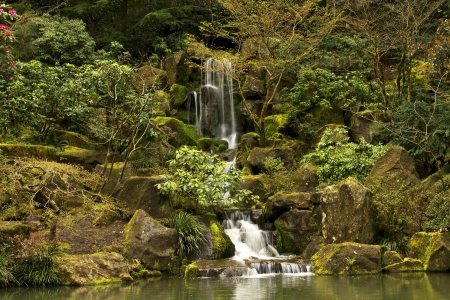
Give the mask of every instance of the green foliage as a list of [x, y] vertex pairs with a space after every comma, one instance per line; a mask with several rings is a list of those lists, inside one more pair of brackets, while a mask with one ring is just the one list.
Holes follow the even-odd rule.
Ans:
[[169, 221], [169, 227], [174, 228], [178, 233], [179, 238], [178, 242], [177, 251], [177, 255], [182, 258], [186, 258], [191, 254], [199, 254], [200, 250], [199, 245], [206, 240], [204, 233], [206, 226], [198, 220], [199, 219], [195, 216], [183, 211], [179, 211], [174, 213], [171, 217]]
[[293, 182], [291, 174], [286, 168], [280, 158], [275, 158], [271, 156], [264, 158], [262, 162], [264, 167], [264, 172], [267, 176], [263, 176], [263, 182], [266, 189], [269, 194], [272, 195], [280, 191], [287, 191], [291, 190], [293, 186]]
[[161, 175], [165, 182], [156, 185], [161, 193], [170, 195], [172, 201], [178, 201], [184, 198], [191, 199], [196, 203], [196, 207], [204, 207], [213, 206], [228, 207], [238, 203], [248, 197], [253, 197], [248, 190], [236, 190], [238, 184], [240, 184], [242, 179], [242, 174], [240, 170], [215, 156], [209, 154], [198, 150], [184, 146], [176, 151], [174, 158], [169, 161], [169, 174]]
[[327, 128], [323, 135], [314, 152], [305, 155], [302, 159], [302, 163], [310, 163], [320, 168], [317, 173], [320, 183], [333, 184], [340, 182], [342, 180], [351, 176], [357, 178], [360, 182], [364, 182], [378, 158], [385, 154], [387, 150], [387, 146], [379, 145], [375, 146], [367, 143], [362, 137], [358, 144], [348, 142], [347, 133], [345, 129], [341, 128], [331, 129]]
[[5, 287], [15, 285], [19, 284], [18, 283], [18, 282], [11, 271], [11, 267], [14, 263], [14, 259], [13, 254], [4, 252], [0, 252], [0, 287]]
[[53, 63], [70, 63], [80, 65], [84, 63], [91, 63], [93, 59], [95, 43], [93, 39], [86, 30], [85, 25], [82, 20], [76, 19], [71, 20], [67, 18], [56, 16], [51, 17], [47, 15], [48, 21], [44, 26], [39, 28], [40, 35], [31, 43], [35, 50], [35, 59]]

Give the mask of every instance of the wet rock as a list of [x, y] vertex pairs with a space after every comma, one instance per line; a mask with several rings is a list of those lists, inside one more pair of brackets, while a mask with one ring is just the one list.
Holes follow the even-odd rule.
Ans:
[[350, 177], [336, 185], [330, 186], [325, 189], [320, 200], [323, 218], [322, 219], [322, 233], [327, 243], [357, 242], [366, 244], [373, 243], [374, 231], [372, 212], [372, 193], [362, 185], [354, 178]]
[[135, 213], [133, 217], [126, 226], [124, 232], [124, 257], [131, 259], [137, 259], [144, 263], [145, 265], [154, 267], [159, 270], [165, 270], [167, 269], [171, 259], [171, 253], [173, 253], [178, 243], [178, 235], [175, 229], [165, 227], [146, 213], [144, 210], [139, 209]]

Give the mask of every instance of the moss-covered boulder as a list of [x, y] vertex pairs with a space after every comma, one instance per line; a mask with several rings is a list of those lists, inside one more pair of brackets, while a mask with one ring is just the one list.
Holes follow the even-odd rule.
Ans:
[[155, 111], [155, 115], [158, 116], [170, 116], [171, 109], [170, 96], [169, 94], [164, 91], [156, 91], [153, 96], [152, 100], [156, 103], [157, 103]]
[[192, 125], [186, 125], [181, 121], [175, 118], [169, 117], [155, 117], [155, 123], [164, 134], [163, 138], [167, 138], [168, 142], [173, 146], [177, 148], [184, 145], [196, 146], [198, 141], [198, 136], [195, 127]]
[[327, 187], [323, 192], [320, 202], [323, 216], [322, 223], [322, 233], [327, 243], [356, 242], [367, 244], [373, 243], [374, 233], [372, 206], [372, 193], [354, 178], [350, 177], [336, 185]]
[[155, 185], [162, 182], [162, 179], [158, 176], [145, 177], [137, 176], [132, 176], [127, 178], [117, 186], [112, 196], [116, 199], [117, 205], [123, 209], [124, 211], [133, 213], [137, 210], [141, 209], [154, 218], [164, 218], [169, 217], [171, 211], [168, 199], [166, 196], [160, 194]]
[[310, 145], [311, 148], [314, 149], [316, 148], [318, 144], [324, 136], [326, 132], [332, 132], [333, 134], [334, 135], [328, 136], [327, 137], [327, 141], [332, 142], [336, 141], [341, 141], [349, 137], [348, 130], [349, 132], [349, 127], [348, 127], [344, 125], [336, 124], [332, 123], [334, 124], [328, 124], [321, 127], [316, 131], [314, 133], [311, 140]]
[[103, 185], [101, 192], [106, 195], [111, 195], [115, 190], [118, 183], [123, 172], [122, 180], [124, 181], [128, 177], [137, 175], [136, 171], [131, 164], [127, 164], [126, 167], [124, 162], [117, 162], [113, 164], [110, 163], [104, 164], [95, 165], [97, 166], [93, 169], [95, 173], [103, 176], [106, 181]]
[[265, 119], [265, 131], [266, 139], [271, 139], [269, 138], [277, 137], [280, 132], [281, 134], [283, 130], [288, 123], [289, 119], [287, 114], [277, 114], [279, 115], [275, 115], [267, 116]]
[[168, 267], [171, 260], [171, 255], [174, 251], [178, 242], [178, 234], [175, 229], [165, 227], [146, 213], [144, 210], [139, 209], [135, 213], [132, 218], [126, 226], [124, 232], [124, 245], [123, 256], [129, 259], [137, 259], [142, 262], [147, 266], [155, 267], [155, 269], [162, 270], [167, 270]]
[[381, 140], [380, 133], [382, 124], [386, 119], [385, 113], [380, 111], [366, 110], [354, 114], [351, 118], [350, 125], [350, 129], [351, 135], [354, 141], [358, 141], [363, 137], [365, 141], [374, 145], [378, 144]]
[[83, 135], [79, 133], [69, 131], [59, 130], [54, 130], [50, 132], [50, 133], [47, 139], [47, 143], [55, 146], [64, 145], [68, 145], [80, 148], [89, 149], [94, 149], [97, 147], [95, 144], [91, 143], [88, 137]]
[[255, 147], [250, 152], [247, 158], [247, 162], [253, 169], [255, 175], [262, 171], [266, 171], [264, 164], [264, 160], [269, 157], [280, 158], [283, 163], [288, 168], [292, 163], [295, 156], [294, 150], [288, 147], [267, 148]]
[[403, 260], [399, 253], [395, 251], [385, 251], [382, 255], [382, 266], [383, 268], [389, 265], [391, 265], [399, 263], [403, 261]]
[[417, 184], [420, 182], [418, 174], [415, 168], [414, 162], [409, 155], [405, 148], [398, 146], [393, 146], [383, 156], [378, 159], [365, 181], [365, 185], [369, 187], [375, 187], [381, 185], [394, 188], [405, 187]]
[[198, 146], [197, 144], [198, 149], [203, 151], [217, 153], [224, 153], [228, 148], [228, 144], [226, 141], [220, 140], [215, 140], [208, 137], [203, 137], [198, 140]]
[[58, 276], [62, 285], [85, 285], [109, 283], [127, 281], [133, 280], [128, 271], [128, 265], [121, 254], [117, 253], [103, 252], [98, 253], [81, 255], [67, 255], [57, 256], [56, 260], [58, 271]]
[[[68, 163], [78, 165], [85, 169], [90, 171], [94, 169], [96, 165], [105, 163], [107, 157], [106, 153], [104, 153], [94, 150], [81, 148], [73, 146], [66, 146], [63, 151], [59, 153], [59, 161], [63, 163]], [[117, 153], [114, 157], [114, 162], [119, 162], [123, 160]], [[109, 161], [113, 161], [113, 157], [109, 157]]]
[[420, 232], [414, 234], [408, 244], [408, 253], [411, 258], [418, 259], [423, 262], [425, 271], [441, 272], [450, 271], [450, 233], [430, 233]]
[[224, 231], [223, 227], [219, 223], [215, 215], [209, 214], [208, 213], [207, 218], [209, 222], [209, 226], [211, 233], [212, 242], [213, 244], [212, 259], [215, 260], [232, 257], [235, 253], [235, 247], [228, 235]]
[[188, 278], [190, 278], [197, 277], [199, 274], [199, 268], [195, 261], [187, 266], [186, 265], [184, 276]]
[[380, 246], [346, 242], [347, 243], [334, 244], [330, 244], [323, 247], [311, 258], [314, 263], [313, 272], [319, 275], [348, 274], [376, 274], [381, 272], [381, 250]]
[[284, 253], [301, 254], [306, 248], [309, 242], [309, 238], [312, 236], [318, 235], [319, 227], [311, 211], [292, 209], [279, 217], [274, 223], [277, 230], [276, 242], [277, 248], [280, 253]]
[[295, 171], [292, 175], [294, 183], [294, 190], [298, 192], [306, 192], [311, 193], [315, 192], [319, 184], [319, 180], [317, 174], [318, 168], [314, 166], [310, 165], [303, 165]]
[[313, 205], [310, 199], [310, 193], [288, 192], [279, 192], [274, 195], [270, 197], [266, 203], [266, 210], [270, 217], [273, 221], [286, 212], [290, 211], [291, 209], [306, 210], [311, 210]]
[[183, 103], [188, 95], [189, 91], [188, 90], [184, 85], [178, 84], [173, 84], [170, 88], [169, 92], [170, 96], [170, 106], [174, 109], [178, 109]]
[[328, 124], [331, 124], [344, 125], [345, 123], [343, 110], [341, 108], [333, 107], [332, 108], [326, 107], [317, 106], [307, 111], [307, 112], [312, 115], [313, 119], [313, 120], [317, 121], [319, 126], [324, 126]]
[[0, 221], [0, 237], [3, 235], [12, 237], [16, 235], [27, 237], [28, 237], [32, 230], [33, 230], [33, 226], [29, 224], [23, 222], [17, 221]]
[[422, 261], [410, 258], [406, 258], [400, 262], [388, 265], [383, 268], [383, 271], [392, 273], [409, 272], [423, 272], [424, 270], [424, 266]]
[[165, 69], [167, 72], [167, 79], [169, 87], [175, 83], [178, 83], [184, 85], [188, 83], [190, 75], [192, 71], [188, 63], [188, 55], [184, 52], [177, 52], [171, 56], [166, 59], [165, 64]]
[[[266, 175], [244, 175], [243, 178], [242, 182], [239, 186], [238, 189], [245, 189], [250, 190], [253, 194], [258, 196], [259, 197], [259, 201], [263, 203], [267, 201], [268, 198], [267, 191], [264, 185], [264, 182], [263, 177]], [[249, 208], [256, 204], [255, 203], [245, 202], [247, 203], [243, 203], [243, 206]]]
[[139, 68], [134, 77], [133, 85], [139, 94], [144, 94], [154, 87], [165, 87], [167, 83], [167, 72], [161, 69], [150, 66], [144, 66]]
[[236, 165], [241, 168], [245, 167], [249, 167], [249, 164], [247, 162], [248, 155], [249, 155], [251, 150], [259, 145], [259, 136], [258, 134], [253, 132], [249, 132], [242, 135], [239, 142], [237, 147], [236, 158]]
[[3, 155], [7, 157], [30, 157], [41, 159], [56, 161], [58, 160], [58, 153], [56, 148], [48, 146], [37, 145], [21, 144], [0, 144], [0, 149]]

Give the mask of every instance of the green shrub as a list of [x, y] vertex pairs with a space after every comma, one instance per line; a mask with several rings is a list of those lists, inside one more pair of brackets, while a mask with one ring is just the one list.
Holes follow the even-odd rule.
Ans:
[[281, 158], [275, 158], [271, 156], [264, 158], [262, 162], [264, 167], [266, 176], [262, 179], [268, 193], [272, 195], [280, 191], [286, 191], [291, 190], [293, 186], [293, 182], [292, 177], [282, 162]]
[[206, 240], [204, 233], [206, 226], [198, 220], [198, 218], [186, 212], [175, 212], [171, 217], [169, 221], [169, 227], [174, 228], [178, 232], [179, 238], [177, 250], [177, 254], [182, 258], [186, 257], [193, 253], [199, 254], [200, 250], [199, 246], [201, 242]]

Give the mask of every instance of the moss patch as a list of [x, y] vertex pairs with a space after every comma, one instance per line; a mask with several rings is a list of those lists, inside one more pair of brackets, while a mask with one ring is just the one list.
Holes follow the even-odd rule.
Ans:
[[170, 88], [170, 97], [171, 101], [170, 102], [172, 107], [176, 109], [184, 102], [188, 93], [188, 89], [184, 86], [180, 84], [173, 84]]
[[16, 144], [0, 144], [0, 149], [5, 156], [10, 157], [32, 157], [42, 159], [53, 160], [57, 160], [58, 156], [57, 155], [57, 149], [53, 147], [38, 145]]
[[235, 248], [229, 237], [226, 235], [221, 225], [217, 221], [215, 215], [208, 214], [207, 216], [211, 232], [213, 247], [213, 252], [212, 259], [216, 260], [217, 259], [228, 258], [234, 256]]
[[196, 277], [197, 277], [199, 272], [199, 268], [195, 261], [187, 266], [186, 265], [184, 276], [189, 278]]
[[169, 117], [158, 117], [154, 119], [156, 124], [162, 131], [164, 131], [169, 143], [175, 147], [178, 147], [182, 145], [187, 145], [196, 146], [198, 141], [197, 131], [193, 125], [187, 125], [175, 118]]

